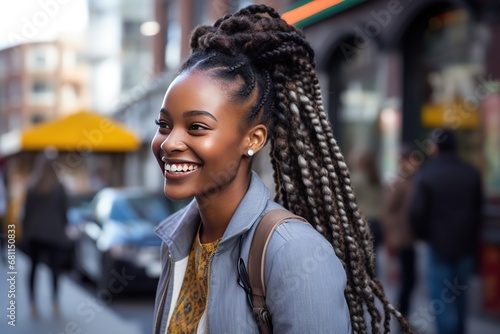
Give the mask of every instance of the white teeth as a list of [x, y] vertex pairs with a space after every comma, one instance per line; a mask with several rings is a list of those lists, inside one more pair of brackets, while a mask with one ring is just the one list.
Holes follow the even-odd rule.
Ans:
[[169, 164], [165, 164], [165, 170], [167, 171], [179, 173], [183, 172], [192, 171], [193, 171], [199, 168], [198, 167], [197, 165], [189, 165], [185, 164], [183, 165]]

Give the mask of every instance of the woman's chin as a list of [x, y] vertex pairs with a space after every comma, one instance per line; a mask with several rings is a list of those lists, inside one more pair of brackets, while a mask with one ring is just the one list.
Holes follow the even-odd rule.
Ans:
[[173, 191], [170, 189], [164, 189], [164, 195], [169, 199], [175, 201], [188, 199], [193, 197], [193, 195], [191, 194], [187, 194], [183, 192]]

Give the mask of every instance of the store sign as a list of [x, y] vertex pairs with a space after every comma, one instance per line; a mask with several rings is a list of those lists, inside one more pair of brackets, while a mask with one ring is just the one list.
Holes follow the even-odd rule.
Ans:
[[421, 115], [421, 121], [423, 126], [428, 128], [447, 127], [457, 129], [472, 129], [478, 127], [480, 119], [479, 109], [475, 106], [470, 106], [465, 103], [465, 101], [457, 101], [452, 103], [437, 103], [424, 105]]
[[455, 129], [470, 129], [477, 128], [480, 124], [480, 111], [481, 97], [478, 93], [483, 84], [476, 78], [480, 78], [481, 70], [477, 65], [471, 64], [450, 64], [437, 71], [427, 73], [427, 83], [431, 89], [431, 93], [428, 99], [424, 104], [421, 113], [421, 121], [423, 126], [428, 128], [439, 127], [449, 127]]

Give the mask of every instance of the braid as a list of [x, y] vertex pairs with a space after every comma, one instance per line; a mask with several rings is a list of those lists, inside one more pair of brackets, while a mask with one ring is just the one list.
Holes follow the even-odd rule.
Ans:
[[[270, 152], [276, 186], [276, 201], [293, 212], [306, 218], [332, 245], [346, 272], [347, 282], [344, 294], [349, 308], [351, 324], [354, 333], [367, 333], [368, 325], [365, 313], [369, 316], [372, 333], [389, 332], [391, 315], [398, 320], [407, 334], [412, 332], [406, 320], [387, 300], [382, 285], [376, 278], [371, 231], [358, 208], [347, 166], [334, 136], [324, 108], [318, 79], [314, 69], [314, 52], [301, 30], [286, 23], [274, 9], [265, 5], [252, 5], [218, 19], [212, 27], [200, 26], [192, 34], [191, 45], [193, 53], [180, 70], [203, 70], [221, 81], [242, 83], [231, 95], [236, 101], [245, 102], [254, 99], [246, 118], [248, 124], [261, 123], [267, 125], [271, 143]], [[376, 299], [382, 304], [382, 310], [376, 307]]]

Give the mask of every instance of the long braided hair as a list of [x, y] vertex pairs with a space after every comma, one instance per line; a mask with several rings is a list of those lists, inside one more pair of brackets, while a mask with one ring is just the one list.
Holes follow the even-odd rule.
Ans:
[[377, 299], [381, 302], [384, 314], [383, 331], [389, 333], [391, 315], [395, 316], [407, 333], [411, 331], [404, 317], [389, 303], [375, 274], [372, 237], [367, 224], [358, 209], [346, 164], [335, 139], [323, 106], [318, 78], [314, 70], [314, 52], [301, 31], [285, 22], [275, 10], [265, 5], [252, 5], [218, 19], [212, 26], [198, 26], [191, 36], [191, 47], [193, 52], [179, 71], [194, 70], [205, 71], [218, 80], [240, 83], [230, 97], [236, 102], [256, 101], [246, 117], [247, 124], [259, 122], [268, 126], [271, 149], [271, 158], [276, 186], [276, 201], [294, 213], [304, 217], [331, 243], [347, 274], [345, 296], [349, 308], [353, 333], [364, 333], [368, 331], [365, 311], [370, 315], [372, 333], [381, 333], [382, 316], [375, 304]]

